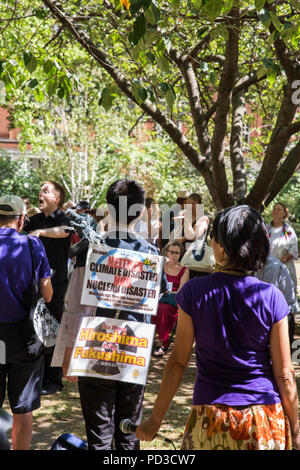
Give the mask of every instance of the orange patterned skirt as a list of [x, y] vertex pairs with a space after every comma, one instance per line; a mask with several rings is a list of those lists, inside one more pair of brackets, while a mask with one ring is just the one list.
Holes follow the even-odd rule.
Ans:
[[291, 437], [289, 424], [286, 416], [283, 411], [281, 403], [269, 405], [254, 405], [247, 407], [234, 407], [220, 404], [210, 405], [193, 405], [187, 422], [182, 442], [181, 450], [291, 450]]

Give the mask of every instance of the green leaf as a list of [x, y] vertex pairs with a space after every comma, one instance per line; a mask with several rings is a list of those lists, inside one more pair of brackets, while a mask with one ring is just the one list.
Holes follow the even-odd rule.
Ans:
[[158, 22], [160, 19], [160, 12], [159, 8], [152, 3], [151, 5], [144, 14], [147, 21], [153, 26], [155, 26]]
[[165, 42], [162, 36], [159, 36], [156, 43], [156, 48], [157, 52], [162, 54], [164, 53], [166, 49]]
[[144, 88], [138, 83], [133, 83], [131, 87], [131, 90], [136, 100], [139, 104], [143, 102], [147, 99], [147, 90]]
[[258, 11], [262, 10], [266, 2], [266, 0], [255, 0], [255, 6], [257, 10]]
[[172, 109], [173, 106], [175, 101], [175, 98], [171, 90], [168, 90], [166, 94], [166, 100], [169, 108]]
[[132, 45], [136, 45], [138, 42], [138, 40], [136, 39], [134, 34], [132, 30], [128, 35], [128, 39], [131, 44]]
[[290, 2], [295, 8], [300, 9], [300, 0], [290, 0]]
[[282, 23], [280, 21], [276, 15], [273, 11], [269, 11], [269, 12], [271, 19], [272, 22], [278, 31], [282, 31], [281, 30], [283, 27]]
[[62, 99], [65, 95], [65, 90], [61, 85], [57, 90], [57, 96]]
[[54, 79], [50, 79], [52, 80], [49, 80], [46, 86], [46, 91], [48, 95], [48, 96], [52, 97], [55, 92], [57, 87], [57, 81]]
[[139, 16], [134, 23], [133, 28], [133, 33], [135, 41], [137, 41], [137, 42], [143, 37], [146, 32], [146, 22], [144, 17], [143, 16]]
[[47, 10], [43, 8], [37, 8], [32, 11], [33, 15], [35, 15], [37, 18], [42, 19], [46, 18], [48, 14]]
[[261, 65], [258, 69], [256, 73], [258, 79], [262, 78], [266, 73], [266, 67], [263, 65]]
[[208, 32], [209, 28], [207, 27], [204, 27], [200, 28], [197, 32], [197, 37], [200, 38], [207, 32]]
[[[171, 7], [176, 10], [178, 10], [180, 7], [181, 0], [171, 0], [170, 3]], [[197, 1], [202, 1], [200, 0], [199, 0]]]
[[216, 76], [214, 72], [210, 72], [209, 76], [210, 78], [211, 83], [214, 85], [216, 84]]
[[166, 94], [169, 88], [169, 84], [164, 82], [160, 84], [159, 87], [163, 93], [164, 94]]
[[271, 86], [273, 85], [276, 79], [277, 75], [277, 73], [273, 71], [273, 72], [268, 74], [267, 78]]
[[170, 109], [172, 109], [173, 106], [176, 98], [176, 94], [174, 90], [173, 86], [165, 82], [164, 82], [160, 84], [159, 87], [164, 95], [165, 95], [167, 103]]
[[24, 64], [29, 73], [31, 73], [31, 74], [36, 70], [38, 63], [38, 62], [34, 55], [30, 52], [24, 52], [23, 54], [23, 58]]
[[53, 64], [52, 60], [48, 59], [49, 60], [46, 60], [43, 66], [43, 71], [48, 75], [51, 71], [52, 69], [52, 71], [56, 70], [54, 63]]
[[147, 52], [146, 55], [148, 60], [150, 64], [154, 64], [155, 62], [155, 57], [153, 53], [151, 52]]
[[28, 82], [28, 86], [32, 89], [36, 88], [38, 85], [38, 80], [36, 79], [32, 79]]
[[207, 0], [205, 5], [204, 8], [205, 11], [210, 21], [214, 22], [215, 20], [219, 15], [221, 13], [224, 2], [223, 0]]
[[133, 16], [142, 8], [144, 4], [144, 0], [132, 0], [130, 3], [130, 8], [129, 10], [131, 15]]
[[222, 3], [224, 3], [222, 10], [223, 13], [225, 14], [229, 13], [229, 10], [230, 12], [233, 6], [234, 2], [233, 0], [226, 0]]
[[202, 6], [202, 0], [192, 0], [192, 3], [194, 7], [198, 10], [200, 10]]
[[258, 13], [258, 17], [260, 20], [264, 25], [264, 26], [269, 27], [271, 22], [271, 19], [269, 11], [265, 9], [263, 9]]
[[105, 87], [102, 92], [99, 102], [99, 105], [103, 107], [104, 107], [105, 111], [108, 111], [111, 107], [113, 102], [113, 98], [110, 89], [107, 87]]
[[275, 72], [277, 72], [276, 73], [280, 71], [280, 67], [275, 63], [273, 59], [265, 57], [265, 58], [262, 59], [262, 61], [268, 72], [270, 71], [270, 73]]
[[137, 61], [139, 58], [139, 57], [141, 50], [139, 46], [139, 44], [135, 45], [131, 50], [131, 51], [133, 59]]
[[157, 54], [156, 58], [158, 65], [162, 72], [168, 73], [170, 72], [170, 68], [169, 63], [166, 57], [162, 54]]
[[35, 88], [33, 91], [34, 96], [37, 102], [42, 102], [44, 99], [44, 95], [40, 89], [41, 88]]

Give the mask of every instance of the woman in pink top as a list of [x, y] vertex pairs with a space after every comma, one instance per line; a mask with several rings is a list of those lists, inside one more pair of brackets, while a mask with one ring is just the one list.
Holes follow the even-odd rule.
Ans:
[[167, 244], [164, 253], [168, 259], [164, 264], [164, 268], [169, 286], [169, 293], [163, 295], [159, 303], [157, 315], [152, 317], [152, 321], [156, 326], [156, 331], [158, 335], [158, 347], [154, 352], [154, 356], [160, 357], [164, 355], [168, 345], [169, 335], [176, 323], [178, 314], [178, 308], [175, 299], [175, 295], [189, 278], [188, 270], [179, 263], [179, 260], [183, 250], [181, 243], [177, 241], [172, 241]]

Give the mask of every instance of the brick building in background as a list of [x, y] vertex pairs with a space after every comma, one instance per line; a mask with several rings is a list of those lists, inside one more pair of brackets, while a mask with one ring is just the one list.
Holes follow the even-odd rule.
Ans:
[[[0, 155], [8, 155], [13, 159], [17, 158], [22, 155], [22, 153], [19, 148], [19, 143], [18, 136], [21, 130], [20, 128], [12, 128], [9, 118], [9, 113], [7, 109], [0, 107]], [[32, 158], [32, 162], [33, 168], [38, 168], [38, 163], [39, 157], [31, 153], [31, 146], [32, 145], [28, 144], [26, 154]]]

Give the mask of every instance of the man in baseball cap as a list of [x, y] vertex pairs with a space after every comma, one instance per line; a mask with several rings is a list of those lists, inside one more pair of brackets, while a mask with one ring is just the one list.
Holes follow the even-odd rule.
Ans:
[[0, 215], [15, 216], [20, 216], [24, 214], [26, 214], [26, 205], [24, 201], [20, 197], [13, 195], [6, 195], [0, 197]]
[[[1, 294], [0, 311], [0, 345], [5, 345], [5, 354], [0, 355], [0, 410], [3, 404], [6, 388], [13, 417], [12, 434], [12, 445], [14, 450], [29, 450], [32, 434], [32, 412], [40, 407], [40, 399], [42, 387], [43, 369], [43, 357], [30, 357], [30, 348], [32, 335], [27, 335], [23, 325], [29, 313], [28, 304], [28, 297], [33, 281], [32, 262], [29, 243], [27, 237], [21, 233], [23, 228], [26, 211], [26, 204], [20, 197], [13, 195], [5, 195], [0, 197], [0, 290]], [[52, 295], [51, 272], [46, 253], [41, 241], [35, 237], [30, 237], [32, 244], [34, 258], [36, 262], [35, 277], [38, 280], [41, 294], [46, 302], [50, 302]]]

